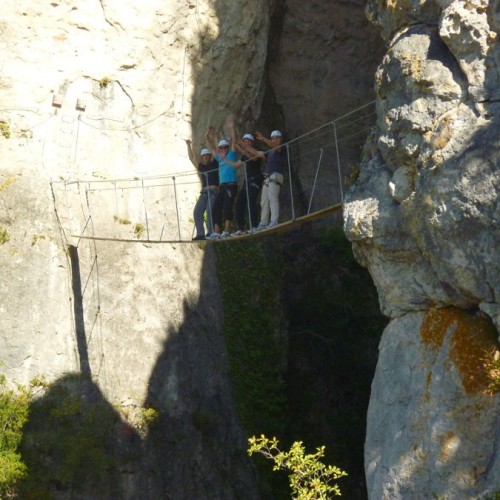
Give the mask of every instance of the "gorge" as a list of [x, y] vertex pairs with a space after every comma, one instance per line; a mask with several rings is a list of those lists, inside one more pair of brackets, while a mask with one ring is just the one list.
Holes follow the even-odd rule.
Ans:
[[[284, 0], [146, 0], [54, 1], [46, 5], [33, 0], [5, 1], [0, 18], [0, 145], [3, 151], [0, 172], [0, 362], [8, 380], [22, 384], [42, 375], [50, 383], [36, 409], [41, 419], [80, 411], [79, 404], [95, 403], [97, 419], [81, 429], [105, 441], [107, 426], [119, 429], [119, 439], [109, 445], [119, 466], [111, 468], [97, 450], [85, 445], [69, 457], [77, 464], [102, 464], [91, 480], [71, 485], [69, 469], [58, 469], [59, 479], [47, 489], [63, 498], [265, 498], [255, 466], [246, 455], [245, 415], [239, 405], [230, 344], [224, 334], [234, 297], [231, 275], [223, 279], [223, 262], [260, 269], [251, 289], [247, 323], [263, 310], [266, 316], [247, 335], [265, 325], [265, 344], [253, 348], [270, 356], [260, 367], [273, 366], [275, 381], [281, 376], [290, 339], [308, 328], [286, 310], [286, 301], [309, 306], [312, 319], [322, 315], [307, 299], [324, 291], [323, 303], [333, 309], [338, 301], [346, 310], [372, 299], [368, 284], [356, 297], [345, 292], [333, 293], [342, 275], [362, 284], [362, 271], [349, 268], [339, 241], [327, 246], [321, 232], [342, 225], [357, 261], [370, 272], [385, 321], [373, 311], [359, 315], [382, 335], [376, 361], [378, 337], [367, 335], [359, 354], [367, 366], [377, 365], [371, 388], [364, 451], [366, 481], [355, 494], [374, 499], [413, 498], [486, 498], [500, 491], [500, 398], [487, 392], [486, 354], [499, 350], [500, 51], [497, 40], [500, 23], [500, 3], [496, 0], [344, 0], [339, 2]], [[373, 101], [376, 110], [369, 128], [341, 149], [341, 164], [345, 178], [343, 219], [334, 216], [298, 234], [228, 248], [199, 245], [90, 240], [79, 235], [109, 235], [134, 240], [145, 227], [161, 237], [174, 216], [163, 188], [150, 187], [145, 221], [141, 190], [124, 189], [118, 180], [170, 177], [190, 168], [184, 140], [191, 137], [196, 149], [202, 148], [205, 129], [213, 125], [224, 135], [228, 116], [234, 117], [239, 131], [282, 129], [291, 140]], [[294, 196], [284, 188], [283, 213], [306, 209], [310, 194], [305, 187], [314, 174], [316, 159], [295, 164]], [[52, 442], [53, 455], [45, 458], [36, 445], [44, 430], [34, 421], [28, 424], [32, 462], [48, 472], [69, 449]], [[188, 235], [192, 228], [191, 211], [200, 185], [178, 184], [179, 230]], [[143, 435], [143, 409], [159, 411], [159, 424]], [[331, 268], [317, 258], [320, 247], [348, 271]], [[333, 175], [317, 188], [320, 201], [331, 198]], [[316, 270], [310, 263], [323, 267], [310, 283], [300, 269]], [[356, 344], [350, 321], [340, 323]], [[335, 156], [326, 160], [332, 172], [337, 168]], [[305, 367], [296, 359], [296, 375]], [[304, 141], [296, 151], [308, 151]]]

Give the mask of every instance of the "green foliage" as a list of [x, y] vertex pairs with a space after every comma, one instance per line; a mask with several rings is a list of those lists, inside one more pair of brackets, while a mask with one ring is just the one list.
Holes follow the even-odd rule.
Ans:
[[156, 423], [159, 417], [159, 412], [155, 409], [150, 407], [148, 408], [143, 407], [145, 408], [141, 408], [142, 422], [145, 427], [149, 427]]
[[23, 498], [50, 498], [53, 490], [81, 491], [90, 485], [112, 483], [111, 479], [118, 467], [118, 458], [115, 453], [116, 443], [115, 432], [119, 427], [121, 421], [118, 415], [102, 397], [96, 387], [86, 377], [79, 375], [68, 375], [50, 387], [44, 397], [33, 402], [31, 409], [31, 418], [26, 426], [21, 451], [30, 472], [23, 482], [22, 487]]
[[483, 500], [500, 500], [500, 491], [498, 491], [490, 493], [483, 497]]
[[120, 224], [127, 225], [131, 224], [131, 221], [125, 218], [120, 217], [116, 215], [114, 215], [113, 218], [114, 221]]
[[14, 498], [16, 495], [16, 486], [20, 480], [21, 480], [27, 475], [27, 469], [25, 465], [22, 461], [21, 455], [15, 452], [6, 450], [0, 450], [0, 498]]
[[334, 496], [340, 496], [341, 492], [336, 480], [348, 474], [337, 467], [325, 465], [320, 459], [324, 457], [325, 450], [324, 446], [317, 448], [316, 454], [306, 454], [302, 441], [294, 442], [289, 451], [281, 451], [278, 446], [279, 442], [275, 437], [271, 439], [262, 434], [259, 438], [254, 436], [248, 439], [249, 446], [248, 454], [259, 453], [274, 462], [273, 470], [289, 470], [289, 482], [292, 493], [292, 498], [300, 500], [326, 500]]
[[[377, 294], [369, 273], [355, 262], [350, 244], [339, 227], [314, 234], [311, 227], [303, 226], [302, 230], [287, 234], [213, 244], [218, 257], [217, 265], [224, 304], [224, 332], [229, 355], [230, 371], [239, 415], [248, 434], [276, 435], [288, 446], [299, 437], [316, 448], [326, 442], [336, 443], [334, 449], [325, 451], [326, 459], [350, 472], [342, 491], [350, 498], [366, 498], [363, 461], [363, 450], [370, 386], [376, 364], [378, 340], [388, 320], [380, 313]], [[263, 461], [257, 461], [263, 488], [273, 488], [265, 497], [288, 498], [286, 479], [283, 473], [271, 474]]]
[[0, 134], [4, 136], [7, 139], [9, 139], [11, 135], [10, 128], [7, 122], [1, 121], [0, 122]]
[[9, 241], [10, 237], [9, 233], [7, 229], [1, 226], [0, 227], [0, 246], [4, 244]]
[[346, 180], [346, 184], [347, 186], [351, 186], [356, 182], [359, 177], [360, 171], [360, 165], [358, 164], [354, 164], [350, 163], [348, 166], [349, 170]]
[[38, 381], [33, 381], [27, 388], [18, 384], [16, 390], [8, 389], [5, 375], [0, 375], [0, 498], [7, 498], [14, 496], [19, 481], [25, 477], [27, 473], [27, 467], [23, 462], [21, 456], [17, 451], [22, 439], [22, 435], [23, 428], [28, 419], [34, 388], [41, 383]]
[[41, 240], [44, 240], [49, 238], [45, 235], [41, 234], [39, 235], [33, 235], [31, 245], [32, 247], [36, 244]]
[[105, 88], [110, 84], [112, 80], [107, 76], [105, 76], [99, 81], [99, 85], [101, 89]]
[[493, 395], [500, 392], [500, 351], [493, 349], [490, 351], [486, 352], [483, 359], [483, 363], [486, 370], [488, 382], [488, 393]]
[[14, 182], [15, 182], [16, 178], [12, 176], [7, 178], [2, 182], [0, 184], [0, 192], [7, 190]]
[[261, 431], [276, 434], [282, 430], [286, 412], [283, 375], [284, 357], [286, 353], [286, 342], [282, 330], [282, 319], [280, 299], [280, 268], [274, 268], [266, 259], [260, 242], [249, 240], [243, 242], [232, 241], [228, 244], [222, 242], [215, 246], [218, 258], [217, 265], [224, 304], [224, 324], [223, 328], [229, 355], [229, 368], [239, 415], [247, 431], [251, 434]]
[[136, 238], [140, 238], [144, 232], [145, 230], [145, 229], [144, 225], [140, 223], [136, 223], [134, 227], [134, 235]]
[[350, 472], [342, 492], [349, 498], [366, 498], [363, 451], [366, 427], [366, 417], [372, 381], [377, 359], [377, 344], [387, 321], [380, 312], [376, 290], [368, 272], [356, 263], [350, 244], [340, 228], [333, 228], [314, 234], [290, 236], [283, 259], [284, 273], [284, 297], [290, 329], [289, 338], [287, 383], [290, 414], [294, 416], [288, 420], [286, 437], [292, 441], [297, 437], [315, 447], [325, 443], [334, 443], [335, 447], [326, 451], [327, 460]]

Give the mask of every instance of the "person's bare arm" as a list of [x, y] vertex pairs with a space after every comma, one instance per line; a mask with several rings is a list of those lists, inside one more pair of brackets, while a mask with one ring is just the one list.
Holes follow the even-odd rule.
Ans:
[[225, 127], [229, 130], [231, 142], [230, 147], [231, 150], [238, 151], [237, 146], [237, 134], [234, 117], [233, 115], [229, 115], [226, 119], [225, 123]]
[[192, 147], [192, 141], [189, 139], [185, 139], [186, 144], [187, 146], [188, 156], [191, 162], [194, 166], [196, 168], [198, 168], [198, 162], [193, 152]]
[[244, 162], [240, 160], [234, 161], [230, 160], [226, 157], [224, 157], [224, 162], [232, 166], [232, 167], [237, 169], [242, 167], [244, 166]]
[[264, 158], [264, 152], [258, 150], [251, 146], [244, 144], [242, 145], [243, 149], [245, 150], [245, 154], [252, 159], [255, 158]]
[[274, 146], [271, 140], [262, 135], [262, 133], [258, 131], [256, 131], [256, 138], [262, 142], [263, 142], [268, 146], [271, 148], [275, 147]]
[[210, 150], [213, 157], [217, 154], [217, 148], [216, 144], [217, 136], [216, 130], [213, 127], [209, 127], [206, 132], [205, 135], [206, 143], [209, 150]]

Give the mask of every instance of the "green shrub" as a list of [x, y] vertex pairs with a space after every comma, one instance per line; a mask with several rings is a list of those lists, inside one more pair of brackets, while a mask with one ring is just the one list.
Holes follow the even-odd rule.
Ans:
[[19, 481], [26, 477], [27, 472], [27, 468], [17, 450], [21, 442], [23, 435], [23, 428], [28, 419], [34, 386], [33, 384], [27, 387], [18, 385], [16, 390], [12, 389], [8, 389], [6, 377], [0, 374], [0, 498], [7, 498], [15, 496]]
[[120, 456], [117, 452], [117, 433], [120, 429], [121, 421], [118, 415], [102, 396], [98, 388], [87, 378], [79, 374], [70, 374], [51, 385], [44, 397], [33, 402], [29, 421], [25, 429], [21, 452], [30, 472], [21, 485], [22, 498], [51, 498], [53, 490], [70, 492], [74, 491], [89, 494], [88, 488], [99, 488], [104, 495], [109, 493], [105, 488], [115, 485]]
[[488, 387], [487, 392], [493, 395], [500, 392], [500, 351], [495, 349], [489, 350], [491, 351], [486, 352], [483, 359], [483, 363], [486, 370], [487, 375]]
[[9, 139], [11, 135], [9, 124], [3, 121], [0, 121], [0, 134], [4, 136], [7, 139]]
[[282, 433], [286, 412], [285, 384], [283, 376], [286, 356], [286, 340], [282, 324], [283, 318], [280, 300], [281, 272], [279, 267], [275, 267], [267, 260], [260, 241], [247, 240], [243, 242], [232, 241], [228, 243], [223, 242], [216, 245], [218, 272], [224, 304], [224, 322], [223, 329], [229, 356], [229, 369], [234, 391], [238, 413], [248, 434], [260, 432], [278, 434]]
[[0, 246], [4, 244], [9, 241], [10, 237], [9, 233], [7, 229], [1, 226], [0, 227]]
[[279, 442], [275, 437], [271, 438], [262, 435], [258, 438], [254, 436], [248, 439], [249, 447], [248, 454], [258, 453], [275, 462], [273, 470], [285, 470], [289, 472], [289, 483], [292, 493], [292, 498], [300, 500], [326, 500], [334, 496], [341, 496], [341, 490], [335, 481], [348, 474], [337, 467], [325, 465], [320, 459], [324, 457], [325, 446], [318, 447], [315, 454], [306, 454], [302, 441], [294, 442], [289, 451], [281, 451], [278, 446]]

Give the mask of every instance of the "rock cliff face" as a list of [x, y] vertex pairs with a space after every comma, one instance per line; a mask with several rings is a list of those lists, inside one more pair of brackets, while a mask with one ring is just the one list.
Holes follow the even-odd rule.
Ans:
[[[173, 172], [192, 171], [183, 139], [192, 137], [197, 151], [207, 125], [221, 127], [228, 112], [239, 113], [241, 120], [255, 120], [260, 108], [272, 2], [196, 2], [177, 1], [113, 2], [5, 2], [0, 17], [1, 86], [0, 110], [2, 161], [0, 176], [1, 283], [0, 288], [0, 359], [3, 373], [21, 384], [39, 375], [54, 383], [73, 371], [90, 377], [107, 401], [122, 413], [149, 403], [160, 412], [160, 433], [138, 446], [149, 453], [143, 463], [130, 464], [115, 488], [121, 498], [231, 498], [257, 495], [256, 481], [231, 399], [221, 324], [222, 308], [212, 253], [193, 246], [127, 244], [81, 239], [79, 235], [134, 238], [142, 231], [150, 232], [151, 239], [177, 239], [180, 232], [191, 238], [191, 212], [200, 185], [196, 176], [182, 178], [173, 191]], [[137, 177], [150, 177], [149, 186], [135, 185]], [[174, 194], [179, 207], [177, 223]], [[245, 111], [241, 103], [252, 104]]]
[[393, 319], [384, 333], [377, 370], [372, 389], [365, 454], [368, 489], [371, 498], [427, 498], [433, 496], [448, 498], [476, 498], [500, 489], [499, 398], [485, 395], [483, 351], [498, 348], [500, 280], [500, 260], [498, 250], [500, 239], [500, 107], [499, 102], [500, 48], [497, 41], [500, 20], [498, 2], [475, 1], [377, 2], [368, 2], [367, 12], [386, 40], [388, 49], [376, 73], [377, 126], [367, 144], [358, 180], [348, 194], [344, 213], [345, 229], [359, 261], [368, 267], [378, 289], [382, 310]]
[[[368, 419], [366, 468], [370, 498], [474, 498], [500, 488], [499, 399], [483, 394], [482, 350], [498, 347], [499, 314], [499, 133], [500, 99], [499, 2], [477, 0], [369, 1], [366, 8], [374, 27], [365, 23], [362, 0], [298, 2], [294, 0], [138, 2], [110, 0], [95, 2], [6, 0], [0, 16], [0, 145], [3, 153], [0, 174], [0, 360], [8, 377], [22, 383], [39, 374], [54, 382], [75, 371], [89, 376], [109, 403], [133, 408], [154, 400], [162, 414], [162, 431], [145, 444], [158, 452], [145, 469], [127, 470], [121, 483], [123, 496], [210, 498], [258, 497], [253, 468], [239, 453], [245, 447], [231, 399], [222, 336], [222, 308], [212, 253], [193, 247], [87, 240], [87, 236], [134, 240], [144, 231], [152, 240], [190, 237], [192, 204], [200, 186], [187, 159], [184, 138], [192, 138], [198, 151], [206, 126], [213, 125], [223, 134], [226, 117], [232, 113], [241, 131], [258, 123], [267, 130], [282, 126], [292, 138], [370, 100], [374, 73], [378, 121], [365, 150], [358, 180], [345, 199], [345, 229], [359, 261], [369, 269], [379, 292], [381, 309], [392, 320], [383, 337]], [[202, 427], [208, 413], [211, 440], [207, 443]], [[385, 56], [376, 29], [388, 43]], [[325, 184], [318, 196], [331, 196]]]
[[[145, 231], [150, 240], [190, 238], [192, 207], [199, 188], [182, 139], [192, 138], [196, 150], [201, 149], [204, 130], [211, 124], [224, 134], [227, 115], [233, 114], [241, 131], [259, 122], [266, 130], [283, 125], [293, 136], [368, 99], [376, 59], [370, 56], [380, 45], [376, 31], [364, 20], [362, 2], [309, 2], [259, 0], [255, 2], [186, 0], [133, 2], [110, 0], [95, 2], [56, 1], [49, 3], [6, 0], [0, 16], [0, 143], [2, 150], [0, 177], [0, 362], [8, 378], [24, 384], [36, 375], [63, 385], [72, 372], [90, 377], [97, 393], [122, 412], [150, 403], [160, 411], [161, 430], [140, 446], [152, 454], [142, 463], [130, 464], [113, 490], [125, 498], [237, 498], [252, 498], [258, 495], [251, 461], [240, 454], [245, 446], [231, 400], [222, 333], [222, 307], [212, 254], [197, 247], [133, 243]], [[366, 42], [349, 37], [349, 23], [367, 30]], [[130, 243], [84, 239], [88, 237], [130, 239]], [[343, 96], [340, 109], [330, 90], [335, 89]], [[94, 484], [80, 494], [95, 495]], [[329, 58], [330, 48], [343, 56]], [[292, 69], [307, 64], [298, 76]], [[349, 69], [343, 69], [339, 60], [349, 61]], [[352, 97], [347, 90], [357, 81]]]

